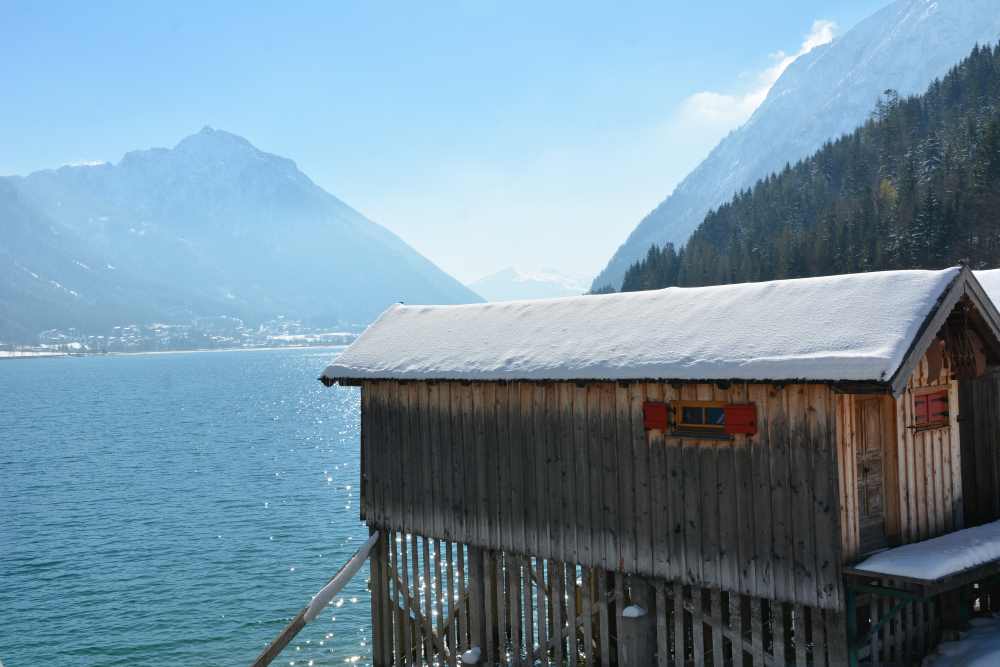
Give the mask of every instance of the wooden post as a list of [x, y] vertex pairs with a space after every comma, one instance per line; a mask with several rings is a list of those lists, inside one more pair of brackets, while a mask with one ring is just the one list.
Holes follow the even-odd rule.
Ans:
[[469, 584], [470, 630], [469, 642], [471, 647], [479, 646], [484, 653], [486, 648], [485, 632], [484, 628], [485, 596], [484, 550], [478, 547], [469, 546]]
[[619, 666], [624, 667], [636, 667], [654, 664], [657, 651], [657, 627], [656, 622], [659, 612], [656, 608], [655, 590], [647, 583], [638, 577], [629, 577], [627, 581], [629, 590], [630, 604], [623, 613], [619, 633]]

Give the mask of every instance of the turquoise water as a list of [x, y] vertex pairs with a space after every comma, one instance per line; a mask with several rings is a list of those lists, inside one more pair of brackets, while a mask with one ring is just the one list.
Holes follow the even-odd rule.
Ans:
[[[358, 517], [359, 406], [357, 389], [325, 388], [315, 379], [337, 350], [311, 349], [0, 361], [0, 659], [5, 667], [48, 665], [247, 665], [368, 536]], [[323, 615], [306, 628], [275, 664], [326, 665], [369, 662], [370, 609], [364, 569]]]

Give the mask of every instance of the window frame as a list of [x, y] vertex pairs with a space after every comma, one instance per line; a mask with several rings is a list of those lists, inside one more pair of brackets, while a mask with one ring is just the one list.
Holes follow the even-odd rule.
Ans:
[[726, 408], [730, 403], [723, 401], [678, 400], [670, 402], [673, 421], [672, 426], [674, 431], [679, 433], [710, 434], [727, 436], [725, 423], [721, 424], [710, 424], [704, 423], [700, 424], [690, 423], [683, 421], [683, 412], [685, 408], [700, 408], [704, 411], [710, 408], [716, 408], [722, 411], [724, 418]]

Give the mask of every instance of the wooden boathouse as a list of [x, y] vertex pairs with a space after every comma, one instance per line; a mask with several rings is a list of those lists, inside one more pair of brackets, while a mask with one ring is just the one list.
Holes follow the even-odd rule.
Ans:
[[938, 271], [899, 271], [547, 300], [453, 306], [392, 306], [322, 374], [323, 383], [361, 387], [361, 514], [378, 540], [370, 556], [374, 665], [448, 664], [771, 665], [914, 664], [971, 610], [999, 609], [993, 559], [934, 581], [864, 569], [867, 555], [1000, 520], [997, 493], [1000, 403], [991, 370], [1000, 364], [1000, 315], [970, 269], [954, 268]]

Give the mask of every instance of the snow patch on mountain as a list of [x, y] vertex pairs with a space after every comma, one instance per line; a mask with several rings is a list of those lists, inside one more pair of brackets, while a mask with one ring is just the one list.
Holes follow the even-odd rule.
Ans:
[[488, 301], [501, 301], [548, 298], [579, 295], [587, 292], [586, 281], [582, 276], [573, 276], [548, 268], [529, 270], [516, 267], [508, 267], [471, 283], [467, 286]]

